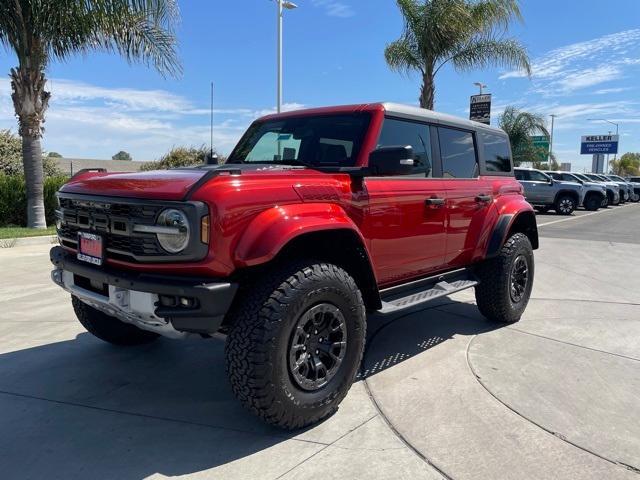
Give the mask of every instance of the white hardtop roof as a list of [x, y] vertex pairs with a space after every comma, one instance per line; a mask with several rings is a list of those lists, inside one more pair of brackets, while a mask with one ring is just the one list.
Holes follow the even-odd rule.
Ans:
[[501, 129], [484, 124], [459, 117], [438, 112], [414, 106], [388, 102], [381, 102], [386, 112], [391, 115], [416, 120], [430, 120], [439, 123], [446, 124], [474, 129], [478, 129], [498, 133], [502, 135], [506, 135], [504, 131]]

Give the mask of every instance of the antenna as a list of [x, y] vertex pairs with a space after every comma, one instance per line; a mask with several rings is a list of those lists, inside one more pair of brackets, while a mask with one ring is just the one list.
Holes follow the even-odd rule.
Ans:
[[214, 84], [215, 83], [211, 82], [211, 95], [210, 118], [210, 156], [213, 157], [213, 132], [214, 110]]

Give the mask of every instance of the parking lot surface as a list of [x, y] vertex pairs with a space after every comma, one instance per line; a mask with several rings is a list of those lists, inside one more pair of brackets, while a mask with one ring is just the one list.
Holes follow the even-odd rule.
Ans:
[[0, 249], [0, 477], [4, 479], [45, 478], [133, 479], [177, 477], [197, 478], [454, 479], [640, 479], [640, 469], [640, 206], [634, 204], [564, 217], [551, 214], [538, 216], [541, 247], [536, 253], [536, 278], [531, 302], [521, 322], [507, 327], [488, 323], [476, 310], [472, 292], [466, 291], [407, 315], [370, 318], [368, 345], [360, 377], [335, 415], [312, 429], [290, 433], [269, 428], [242, 409], [233, 397], [223, 371], [223, 339], [179, 341], [163, 340], [147, 346], [119, 350], [86, 334], [74, 317], [68, 296], [49, 280], [48, 244]]

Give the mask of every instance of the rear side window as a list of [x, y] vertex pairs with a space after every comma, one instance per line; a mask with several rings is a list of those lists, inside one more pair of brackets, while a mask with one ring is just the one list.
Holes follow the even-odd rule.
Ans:
[[511, 163], [511, 157], [508, 137], [500, 135], [484, 132], [478, 132], [482, 138], [483, 153], [485, 164], [485, 170], [488, 172], [511, 172], [512, 168]]
[[471, 132], [442, 127], [438, 127], [438, 132], [443, 173], [443, 178], [474, 178], [478, 176], [478, 165], [473, 136]]
[[432, 170], [431, 147], [430, 138], [430, 127], [425, 124], [414, 122], [390, 118], [385, 118], [378, 142], [377, 148], [392, 146], [403, 146], [410, 145], [413, 149], [414, 159], [414, 166], [413, 175], [424, 177], [432, 177]]
[[525, 181], [528, 180], [528, 176], [527, 174], [528, 172], [520, 170], [515, 170], [514, 173], [516, 179], [521, 181]]

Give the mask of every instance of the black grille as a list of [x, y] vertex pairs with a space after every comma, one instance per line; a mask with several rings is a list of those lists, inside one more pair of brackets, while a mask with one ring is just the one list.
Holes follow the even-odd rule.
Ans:
[[70, 248], [77, 248], [77, 237], [79, 231], [94, 231], [103, 237], [106, 251], [109, 257], [129, 261], [145, 260], [144, 257], [160, 257], [169, 255], [158, 243], [155, 234], [132, 232], [132, 225], [137, 224], [154, 224], [157, 215], [165, 207], [161, 205], [131, 204], [89, 200], [79, 200], [71, 198], [60, 197], [60, 213], [62, 226], [58, 231], [62, 244]]
[[201, 202], [185, 202], [116, 198], [63, 193], [58, 193], [60, 208], [56, 213], [61, 225], [58, 231], [61, 244], [66, 247], [76, 249], [78, 232], [83, 231], [93, 232], [102, 236], [107, 258], [139, 263], [170, 262], [180, 262], [200, 260], [207, 255], [208, 245], [201, 242], [199, 235], [192, 235], [188, 245], [182, 252], [172, 254], [164, 250], [158, 242], [155, 233], [134, 231], [134, 226], [155, 225], [157, 217], [165, 208], [177, 208], [186, 214], [194, 232], [199, 227], [203, 216], [209, 214], [206, 205]]
[[[106, 250], [111, 258], [120, 258], [131, 261], [131, 258], [123, 258], [128, 257], [161, 256], [167, 254], [157, 242], [155, 235], [151, 234], [143, 234], [133, 237], [122, 235], [113, 234], [97, 231], [103, 236]], [[79, 231], [84, 229], [69, 225], [63, 225], [58, 231], [64, 246], [76, 249], [77, 245], [77, 236]]]

